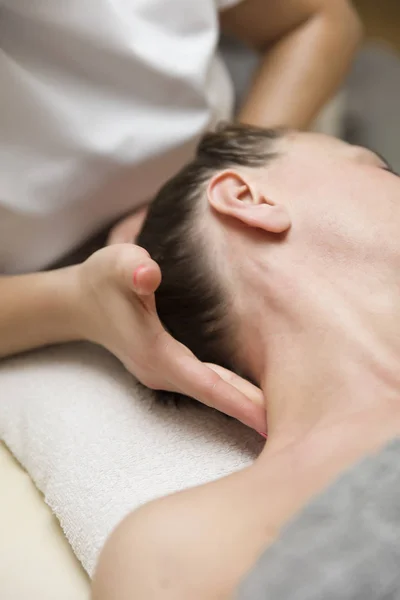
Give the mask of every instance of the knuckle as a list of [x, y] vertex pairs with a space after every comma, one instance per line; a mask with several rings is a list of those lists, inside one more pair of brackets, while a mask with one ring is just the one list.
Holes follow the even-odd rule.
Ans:
[[140, 246], [136, 246], [137, 248], [141, 253], [144, 257], [151, 258], [151, 257], [148, 251], [144, 248]]
[[146, 261], [146, 262], [150, 259], [151, 259], [150, 255], [147, 250], [140, 246], [134, 245], [132, 245], [131, 249], [132, 255], [135, 254], [135, 260], [140, 261]]
[[210, 391], [208, 392], [213, 394], [217, 392], [219, 387], [221, 383], [221, 379], [218, 374], [210, 370], [207, 374], [204, 375], [204, 383], [205, 387]]

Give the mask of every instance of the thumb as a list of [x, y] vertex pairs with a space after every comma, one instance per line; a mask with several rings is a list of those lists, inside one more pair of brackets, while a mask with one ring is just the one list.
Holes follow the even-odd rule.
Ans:
[[148, 260], [136, 268], [131, 276], [133, 290], [139, 295], [150, 295], [154, 293], [161, 283], [161, 272], [157, 263], [149, 258]]
[[146, 296], [154, 293], [161, 283], [161, 272], [157, 263], [153, 260], [145, 249], [132, 244], [122, 244], [113, 246], [114, 249], [118, 249], [119, 253], [118, 259], [118, 271], [125, 286], [126, 286], [137, 294]]

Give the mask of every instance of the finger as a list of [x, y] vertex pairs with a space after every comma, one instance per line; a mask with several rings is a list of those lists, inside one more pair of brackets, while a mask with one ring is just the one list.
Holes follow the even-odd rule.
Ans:
[[106, 244], [110, 245], [122, 243], [134, 243], [141, 229], [149, 207], [145, 207], [128, 216], [123, 219], [112, 228], [110, 232]]
[[[169, 374], [169, 389], [192, 397], [207, 405], [235, 418], [258, 431], [266, 431], [266, 412], [264, 404], [261, 400], [260, 395], [261, 391], [247, 381], [236, 387], [222, 378], [219, 373], [223, 374], [226, 379], [231, 379], [236, 384], [240, 378], [226, 369], [213, 365], [214, 369], [198, 360], [190, 350], [163, 330], [158, 337], [158, 356], [163, 358], [163, 365], [165, 372]], [[246, 396], [249, 390], [250, 397]]]
[[125, 228], [117, 224], [111, 231], [108, 236], [106, 243], [107, 246], [118, 244], [127, 243], [131, 243], [135, 240], [131, 237], [130, 232], [127, 232]]
[[157, 263], [153, 260], [145, 249], [133, 244], [114, 245], [115, 258], [118, 272], [123, 282], [128, 288], [133, 290], [136, 294], [143, 295], [148, 295], [153, 294], [160, 284], [161, 280], [161, 272]]
[[176, 389], [182, 393], [191, 396], [199, 401], [220, 411], [240, 421], [246, 425], [258, 431], [266, 431], [266, 412], [264, 406], [254, 402], [244, 393], [223, 379], [218, 373], [199, 361], [194, 356], [184, 355], [175, 365], [175, 370], [177, 374]]
[[154, 293], [161, 283], [161, 272], [159, 266], [155, 262], [150, 259], [150, 262], [145, 263], [136, 268], [132, 275], [133, 289], [138, 295], [149, 295]]
[[231, 371], [224, 368], [218, 365], [206, 363], [208, 367], [216, 372], [225, 381], [240, 391], [253, 402], [258, 405], [265, 406], [264, 401], [264, 396], [260, 388], [254, 385], [250, 382]]

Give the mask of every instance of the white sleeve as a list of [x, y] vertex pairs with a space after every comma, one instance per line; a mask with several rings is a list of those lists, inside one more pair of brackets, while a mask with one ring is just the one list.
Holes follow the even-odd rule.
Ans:
[[222, 11], [230, 8], [244, 0], [215, 0], [218, 11]]

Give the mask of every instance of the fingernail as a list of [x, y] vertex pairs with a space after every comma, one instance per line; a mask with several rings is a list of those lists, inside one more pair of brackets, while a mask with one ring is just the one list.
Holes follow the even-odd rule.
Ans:
[[137, 279], [140, 272], [144, 267], [145, 269], [144, 265], [140, 265], [140, 266], [136, 268], [133, 274], [133, 282], [134, 286], [137, 286]]
[[268, 437], [266, 433], [262, 432], [258, 432], [260, 436], [261, 435], [263, 438], [267, 439], [267, 437]]

